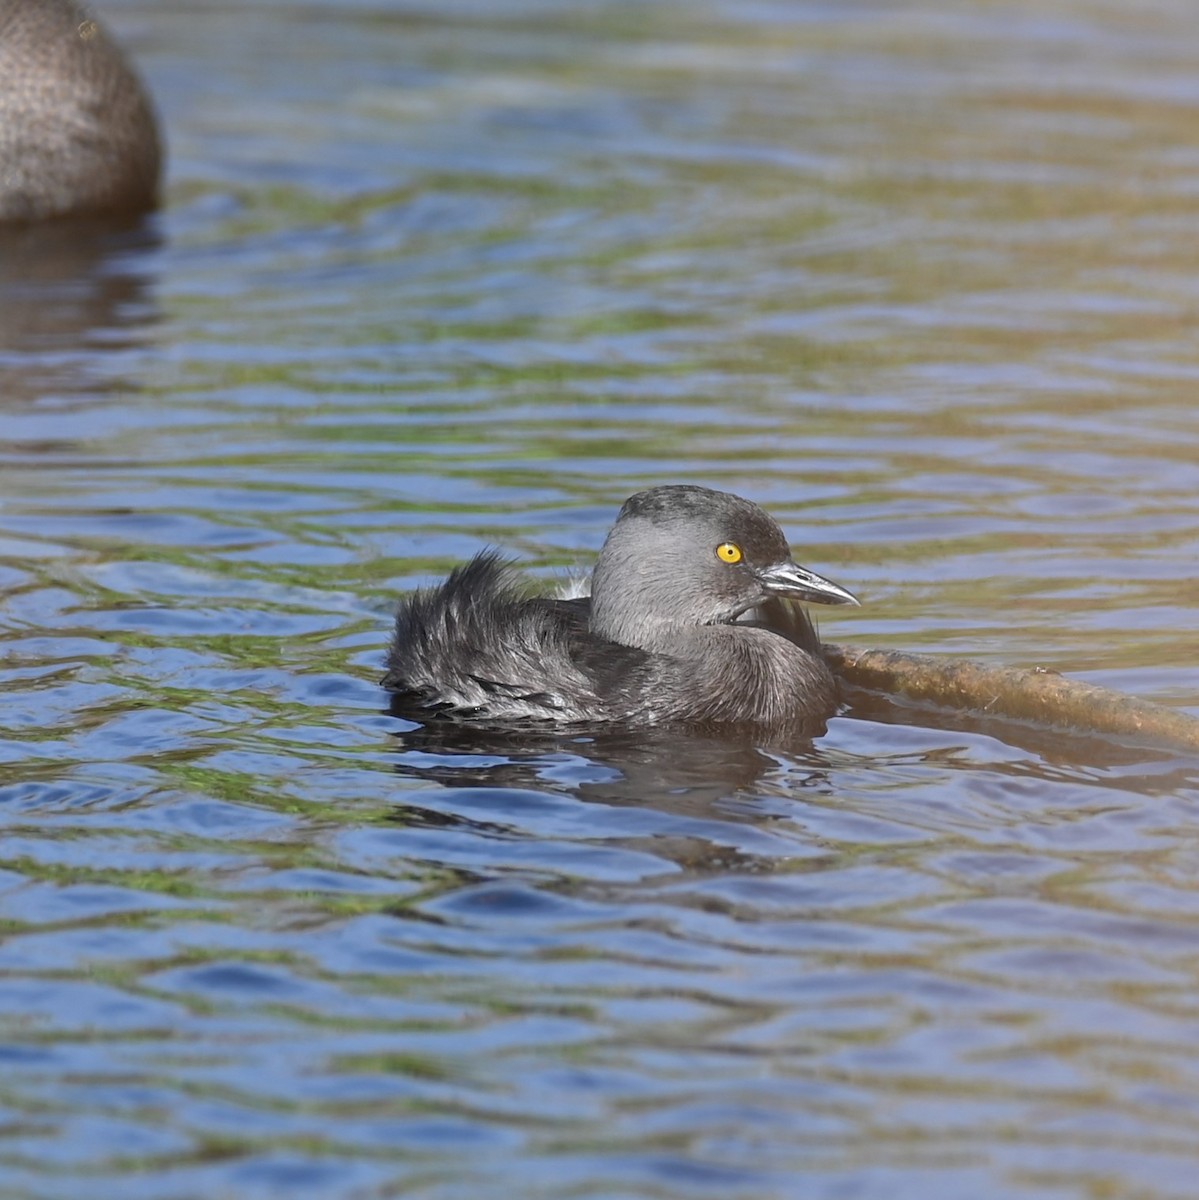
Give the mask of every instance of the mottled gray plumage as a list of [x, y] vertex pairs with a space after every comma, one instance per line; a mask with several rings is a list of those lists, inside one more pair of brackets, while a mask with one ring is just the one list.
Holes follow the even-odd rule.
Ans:
[[[826, 719], [837, 707], [837, 690], [812, 625], [797, 600], [857, 604], [849, 592], [793, 563], [782, 530], [761, 508], [739, 497], [703, 488], [670, 486], [643, 491], [626, 501], [593, 569], [591, 596], [568, 600], [529, 595], [511, 567], [490, 550], [477, 555], [438, 587], [419, 591], [400, 604], [384, 683], [407, 711], [500, 721], [538, 719], [564, 722], [807, 725]], [[739, 560], [723, 561], [717, 549], [733, 545]]]
[[73, 0], [0, 0], [0, 222], [29, 221], [80, 215], [129, 215], [147, 211], [157, 203], [161, 153], [155, 118], [148, 97], [130, 65], [87, 8]]

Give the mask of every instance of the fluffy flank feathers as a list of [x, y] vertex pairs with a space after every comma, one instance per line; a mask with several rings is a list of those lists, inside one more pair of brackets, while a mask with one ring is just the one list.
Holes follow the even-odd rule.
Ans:
[[443, 585], [418, 591], [400, 603], [383, 686], [423, 708], [502, 720], [533, 718], [575, 719], [580, 699], [593, 708], [599, 702], [588, 679], [573, 664], [568, 649], [571, 621], [568, 611], [551, 601], [532, 600], [513, 568], [494, 550], [486, 550], [452, 572]]

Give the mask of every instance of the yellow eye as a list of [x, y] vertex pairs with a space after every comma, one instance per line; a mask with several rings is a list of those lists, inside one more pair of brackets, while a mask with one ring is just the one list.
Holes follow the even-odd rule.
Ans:
[[719, 545], [716, 549], [716, 555], [724, 562], [730, 564], [735, 564], [741, 561], [743, 557], [742, 549], [737, 545], [731, 542], [726, 542]]

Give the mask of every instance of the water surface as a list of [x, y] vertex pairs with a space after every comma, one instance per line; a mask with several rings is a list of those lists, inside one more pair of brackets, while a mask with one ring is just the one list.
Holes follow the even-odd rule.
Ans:
[[734, 738], [453, 733], [393, 718], [376, 686], [393, 598], [491, 541], [547, 576], [589, 564], [622, 498], [652, 482], [696, 481], [750, 495], [778, 515], [803, 562], [856, 590], [866, 607], [822, 613], [827, 639], [1051, 668], [1199, 713], [1199, 430], [1194, 416], [1199, 27], [1184, 2], [892, 3], [265, 3], [111, 0], [101, 6], [145, 70], [172, 145], [168, 210], [140, 233], [6, 238], [0, 271], [0, 1191], [16, 1196], [695, 1197], [1184, 1197], [1199, 1163], [1199, 763], [985, 723], [855, 710], [813, 742], [766, 749]]

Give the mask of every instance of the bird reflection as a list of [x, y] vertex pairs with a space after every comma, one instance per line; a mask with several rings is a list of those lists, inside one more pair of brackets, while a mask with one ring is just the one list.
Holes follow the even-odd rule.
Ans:
[[[442, 720], [416, 725], [394, 699], [391, 712], [413, 726], [397, 734], [396, 772], [455, 789], [479, 788], [566, 792], [592, 803], [650, 809], [680, 817], [676, 832], [659, 828], [646, 839], [644, 848], [690, 872], [773, 871], [793, 852], [774, 822], [795, 820], [795, 805], [810, 797], [818, 803], [833, 803], [845, 768], [892, 765], [894, 753], [863, 754], [804, 738], [768, 747], [733, 729], [716, 734], [677, 728], [556, 727], [548, 724], [504, 727]], [[941, 712], [850, 689], [845, 717], [868, 723], [899, 725], [930, 732], [926, 751], [916, 742], [902, 760], [943, 764], [953, 753], [939, 733], [961, 734], [961, 749], [980, 770], [987, 738], [1024, 752], [1018, 756], [998, 752], [984, 767], [989, 773], [1054, 782], [1084, 780], [1090, 785], [1151, 795], [1186, 794], [1199, 780], [1196, 762], [1100, 738], [1045, 729], [981, 715]], [[420, 804], [397, 809], [394, 820], [411, 825], [463, 826], [488, 832], [489, 822]], [[494, 832], [508, 832], [501, 797], [496, 803]]]
[[[777, 818], [775, 807], [760, 798], [763, 782], [781, 770], [779, 756], [755, 742], [751, 731], [722, 730], [720, 735], [677, 728], [556, 727], [548, 724], [503, 727], [442, 720], [419, 725], [396, 734], [399, 773], [454, 788], [473, 787], [568, 791], [585, 801], [614, 806], [649, 808], [690, 820], [760, 828]], [[702, 836], [663, 837], [660, 832], [653, 836], [653, 852], [690, 870], [717, 869], [767, 870], [777, 865], [777, 852], [766, 860], [745, 847], [732, 848], [726, 838], [717, 843]], [[797, 738], [786, 749], [788, 793], [803, 787], [829, 791], [826, 766], [809, 738]], [[460, 822], [453, 814], [405, 809], [395, 815], [402, 823], [452, 825]], [[406, 717], [402, 706], [393, 701], [391, 715]], [[478, 828], [477, 819], [461, 822]]]

